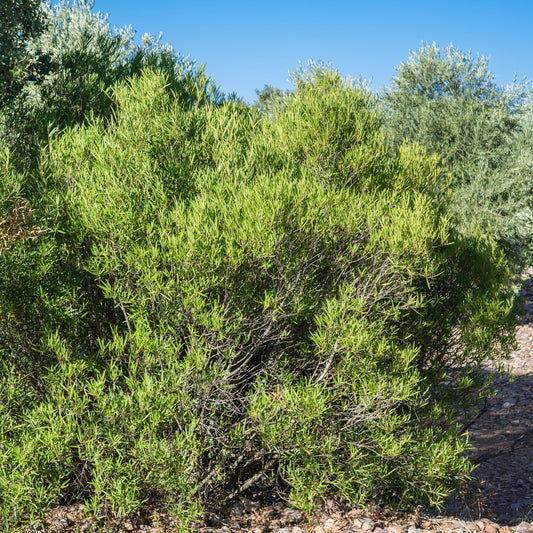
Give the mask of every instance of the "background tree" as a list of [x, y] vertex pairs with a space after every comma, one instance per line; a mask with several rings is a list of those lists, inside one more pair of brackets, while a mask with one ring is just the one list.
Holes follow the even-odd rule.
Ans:
[[25, 80], [36, 70], [35, 59], [30, 57], [27, 52], [26, 46], [28, 39], [37, 35], [43, 28], [44, 19], [40, 0], [5, 0], [0, 3], [0, 106], [4, 106], [15, 96]]
[[271, 85], [265, 84], [264, 89], [255, 91], [258, 99], [255, 105], [262, 115], [271, 119], [275, 117], [276, 110], [280, 110], [285, 106], [290, 93], [281, 89], [275, 87]]
[[93, 11], [94, 2], [87, 0], [69, 2], [61, 0], [53, 7], [47, 3], [41, 4], [40, 11], [44, 26], [40, 32], [29, 35], [24, 44], [24, 52], [30, 62], [41, 65], [40, 75], [23, 79], [17, 95], [4, 110], [0, 123], [0, 133], [6, 142], [22, 160], [20, 164], [26, 169], [35, 164], [40, 143], [47, 140], [49, 131], [81, 123], [98, 116], [111, 119], [116, 104], [109, 94], [110, 87], [116, 82], [132, 78], [147, 67], [163, 72], [169, 81], [166, 90], [175, 92], [176, 97], [190, 105], [209, 102], [219, 103], [225, 98], [201, 66], [196, 65], [194, 61], [175, 52], [173, 48], [150, 35], [144, 35], [139, 45], [133, 43], [135, 32], [131, 27], [111, 29], [107, 15]]
[[418, 50], [411, 53], [407, 61], [398, 65], [396, 76], [392, 78], [391, 88], [385, 93], [387, 136], [394, 146], [400, 146], [405, 138], [418, 142], [442, 157], [452, 181], [451, 211], [459, 228], [469, 230], [478, 225], [484, 233], [493, 236], [518, 262], [531, 261], [533, 257], [532, 223], [533, 203], [533, 175], [531, 171], [533, 158], [527, 146], [531, 143], [524, 131], [523, 115], [528, 101], [528, 86], [526, 82], [515, 83], [505, 89], [499, 86], [488, 69], [488, 59], [482, 56], [475, 58], [458, 50], [450, 44], [444, 52], [435, 44], [425, 44]]

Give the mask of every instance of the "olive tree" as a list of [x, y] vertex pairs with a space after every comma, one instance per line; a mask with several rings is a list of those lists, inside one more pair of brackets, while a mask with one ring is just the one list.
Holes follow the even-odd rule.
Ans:
[[469, 230], [476, 226], [499, 242], [513, 258], [520, 262], [533, 260], [533, 228], [531, 218], [533, 211], [533, 176], [531, 169], [530, 139], [523, 134], [524, 126], [522, 119], [528, 100], [528, 85], [525, 81], [517, 82], [506, 88], [501, 87], [488, 69], [488, 59], [482, 56], [474, 57], [457, 49], [452, 44], [443, 50], [435, 44], [424, 44], [419, 50], [411, 52], [406, 62], [400, 63], [384, 98], [387, 113], [385, 123], [388, 136], [393, 145], [400, 146], [405, 138], [419, 143], [441, 156], [446, 166], [447, 172], [443, 179], [451, 178], [452, 196], [450, 208], [460, 229]]
[[180, 100], [190, 105], [212, 101], [219, 104], [225, 97], [205, 72], [204, 67], [175, 51], [171, 46], [148, 34], [143, 36], [139, 45], [133, 43], [135, 31], [130, 27], [119, 29], [110, 27], [107, 15], [94, 11], [94, 2], [87, 0], [69, 1], [61, 0], [53, 6], [44, 1], [38, 10], [44, 25], [42, 31], [30, 33], [24, 43], [24, 54], [32, 64], [40, 66], [39, 74], [21, 80], [17, 98], [12, 99], [0, 119], [0, 134], [21, 160], [22, 167], [26, 169], [35, 165], [41, 142], [47, 142], [49, 131], [81, 123], [98, 116], [112, 121], [115, 104], [108, 91], [115, 82], [132, 78], [144, 68], [151, 68], [164, 72], [168, 80], [167, 91], [173, 91]]

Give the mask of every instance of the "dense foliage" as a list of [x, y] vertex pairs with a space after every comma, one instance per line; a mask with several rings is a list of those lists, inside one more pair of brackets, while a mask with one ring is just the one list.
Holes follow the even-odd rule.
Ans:
[[[187, 530], [205, 505], [223, 505], [260, 483], [309, 514], [327, 496], [358, 506], [372, 501], [406, 508], [440, 503], [470, 471], [462, 427], [491, 389], [490, 377], [481, 367], [489, 360], [497, 367], [514, 345], [513, 275], [504, 251], [477, 228], [459, 224], [450, 215], [449, 192], [441, 159], [417, 144], [399, 140], [392, 150], [384, 134], [380, 102], [369, 90], [321, 64], [312, 63], [294, 73], [294, 90], [285, 93], [266, 86], [254, 108], [221, 94], [204, 71], [149, 36], [136, 48], [129, 30], [112, 32], [103, 16], [91, 13], [92, 3], [75, 3], [48, 8], [46, 28], [27, 41], [26, 53], [46, 52], [50, 62], [40, 78], [24, 82], [19, 95], [3, 108], [0, 156], [0, 526], [6, 531], [39, 517], [55, 505], [82, 501], [93, 516], [126, 515], [148, 508], [172, 512]], [[531, 113], [521, 113], [511, 132], [525, 144], [516, 159], [531, 170], [526, 143], [532, 127]]]
[[489, 72], [487, 59], [483, 57], [474, 58], [450, 46], [444, 51], [434, 44], [424, 46], [411, 54], [406, 62], [399, 65], [385, 98], [388, 112], [386, 123], [389, 138], [398, 146], [407, 138], [420, 143], [443, 158], [452, 181], [453, 194], [451, 211], [459, 228], [467, 231], [476, 226], [499, 242], [515, 261], [532, 263], [533, 257], [533, 140], [524, 123], [528, 109], [528, 83], [517, 83], [505, 89], [497, 85], [494, 76]]
[[44, 18], [42, 14], [40, 0], [5, 0], [0, 3], [0, 107], [8, 104], [20, 89], [25, 80], [36, 75], [37, 66], [34, 59], [27, 52], [27, 41], [43, 30]]

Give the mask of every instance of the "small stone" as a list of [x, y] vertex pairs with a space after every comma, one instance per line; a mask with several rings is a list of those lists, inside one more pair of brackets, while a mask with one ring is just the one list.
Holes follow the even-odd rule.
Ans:
[[289, 509], [284, 513], [284, 517], [287, 523], [295, 523], [301, 521], [302, 517], [302, 516], [301, 512], [295, 509]]
[[410, 526], [407, 531], [407, 533], [422, 533], [419, 529], [413, 526]]
[[323, 506], [326, 511], [331, 513], [332, 512], [338, 510], [338, 505], [336, 501], [332, 499], [328, 499], [324, 502]]
[[287, 528], [280, 528], [278, 531], [278, 533], [290, 533], [290, 530]]
[[533, 524], [526, 522], [522, 522], [520, 523], [519, 523], [515, 530], [516, 533], [528, 533], [532, 531], [533, 531]]
[[336, 522], [334, 519], [330, 518], [329, 518], [324, 522], [323, 527], [325, 531], [330, 531], [334, 529], [335, 529]]
[[72, 523], [71, 521], [65, 518], [60, 518], [56, 520], [55, 520], [50, 524], [52, 528], [57, 530], [60, 531], [67, 529]]
[[491, 523], [484, 525], [484, 532], [487, 533], [499, 533], [499, 527], [496, 525]]
[[252, 533], [268, 533], [269, 529], [269, 527], [265, 525], [261, 525], [254, 527], [252, 531], [254, 532]]
[[509, 526], [504, 526], [500, 527], [500, 533], [513, 533], [513, 532]]
[[397, 525], [389, 525], [386, 529], [390, 531], [392, 533], [406, 533], [406, 529], [404, 527]]
[[298, 526], [294, 526], [292, 529], [292, 533], [305, 533], [304, 530], [303, 530], [299, 527]]
[[465, 525], [468, 530], [473, 532], [475, 531], [479, 531], [479, 528], [475, 522], [468, 521]]
[[376, 525], [374, 521], [368, 518], [363, 518], [362, 520], [363, 522], [361, 528], [364, 531], [368, 531], [366, 532], [373, 531]]

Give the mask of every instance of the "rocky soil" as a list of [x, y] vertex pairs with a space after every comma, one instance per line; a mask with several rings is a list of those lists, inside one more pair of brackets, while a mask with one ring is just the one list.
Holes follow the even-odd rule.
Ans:
[[[468, 429], [473, 447], [472, 460], [479, 465], [473, 474], [473, 480], [448, 501], [444, 516], [427, 513], [400, 515], [380, 509], [347, 510], [339, 509], [333, 501], [327, 501], [320, 514], [310, 524], [302, 514], [279, 503], [268, 505], [242, 498], [234, 502], [227, 516], [206, 512], [197, 527], [198, 533], [427, 533], [533, 533], [533, 269], [530, 269], [521, 293], [526, 297], [526, 307], [523, 320], [517, 331], [519, 347], [512, 355], [508, 368], [515, 381], [509, 382], [509, 378], [498, 378], [500, 393], [488, 402], [478, 419]], [[27, 528], [25, 532], [94, 532], [98, 531], [170, 533], [177, 530], [177, 524], [169, 517], [158, 513], [156, 518], [140, 515], [101, 525], [83, 517], [83, 505], [55, 508], [44, 521]]]

